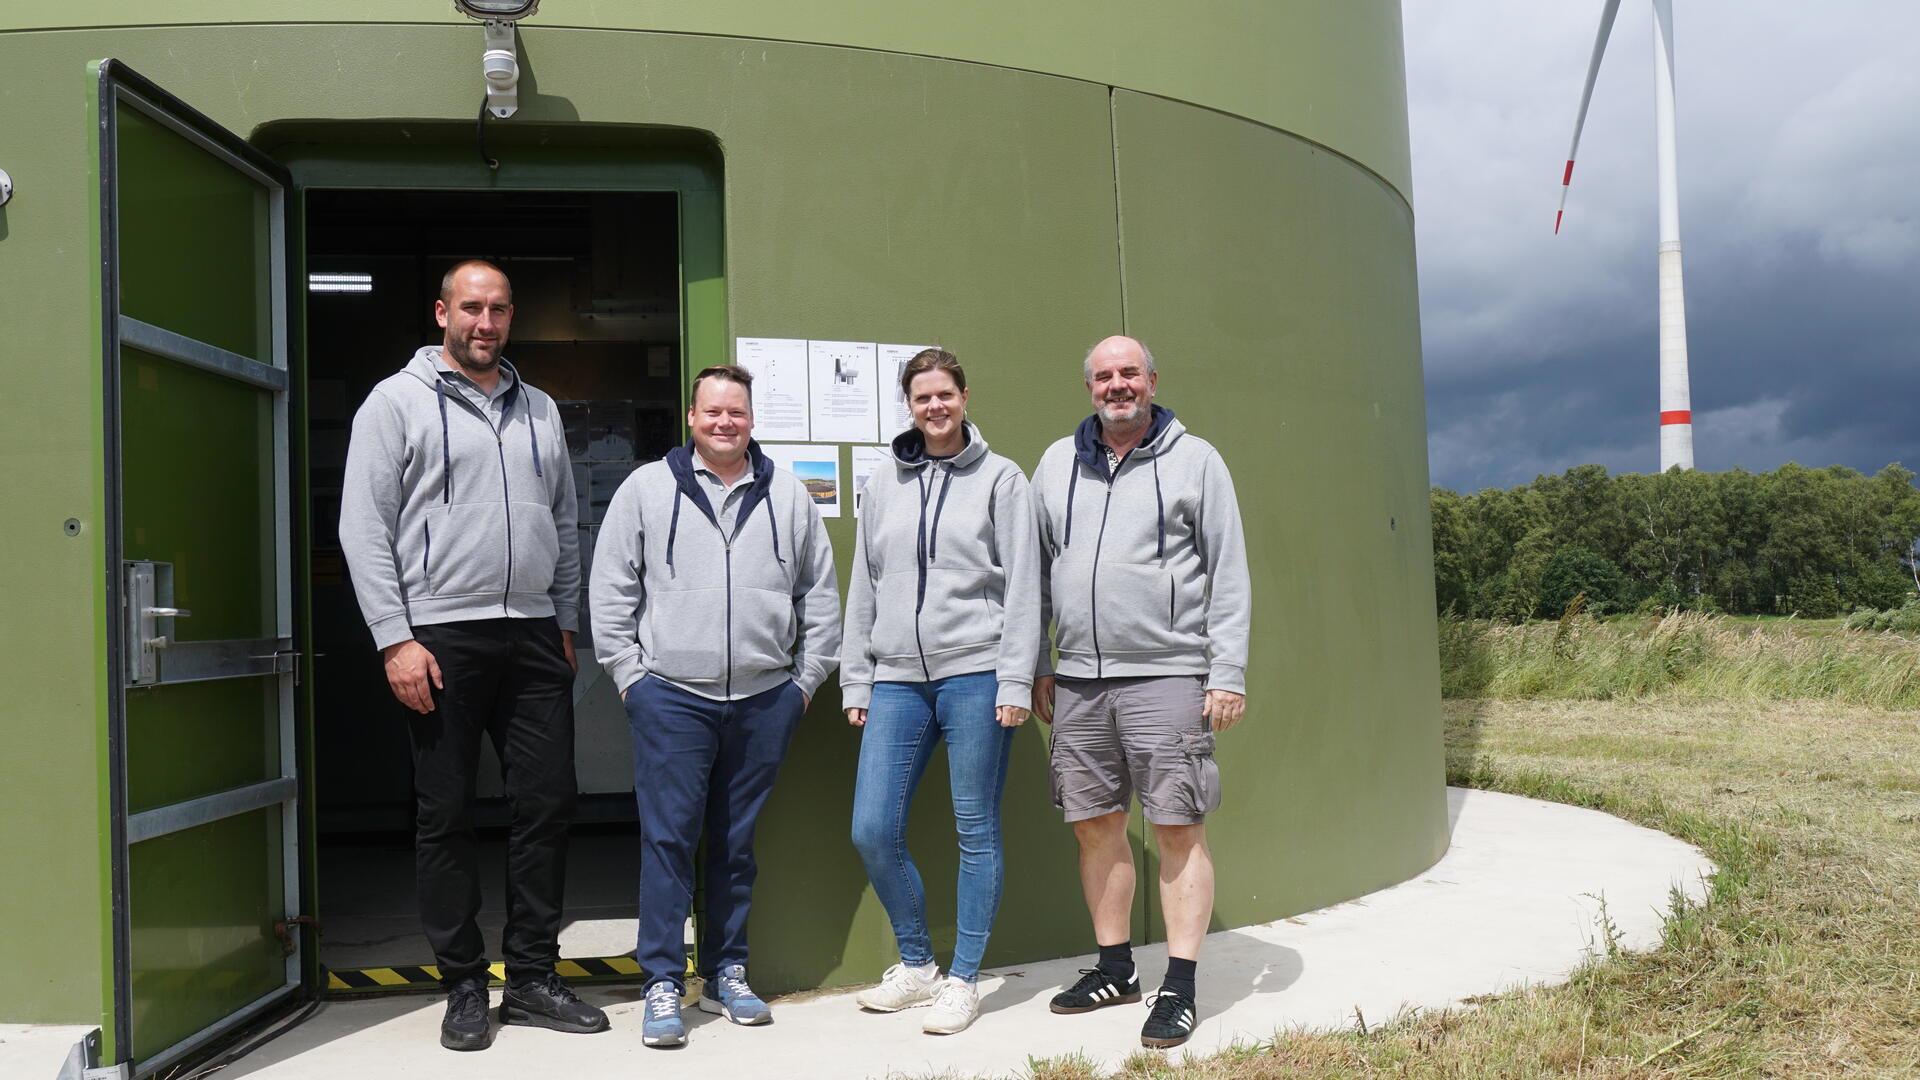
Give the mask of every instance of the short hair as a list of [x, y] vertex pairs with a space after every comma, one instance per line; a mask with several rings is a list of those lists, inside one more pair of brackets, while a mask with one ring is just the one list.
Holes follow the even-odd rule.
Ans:
[[488, 260], [475, 258], [461, 261], [446, 271], [441, 280], [439, 299], [444, 303], [451, 303], [455, 279], [463, 272], [472, 269], [484, 269], [498, 274], [507, 286], [509, 303], [512, 303], [512, 285], [510, 280], [501, 268]]
[[903, 396], [911, 398], [911, 384], [918, 375], [935, 371], [943, 371], [949, 374], [959, 390], [966, 391], [967, 385], [965, 373], [956, 356], [947, 350], [935, 347], [923, 350], [912, 357], [901, 371], [900, 384]]
[[[1145, 343], [1137, 339], [1129, 338], [1137, 345], [1144, 359], [1145, 370], [1148, 375], [1156, 374], [1156, 366], [1154, 357], [1151, 351]], [[1096, 343], [1087, 352], [1083, 360], [1083, 381], [1091, 384], [1092, 372], [1092, 356], [1098, 351], [1100, 343]]]
[[728, 364], [707, 366], [696, 374], [691, 385], [689, 399], [689, 409], [697, 400], [698, 391], [702, 382], [710, 378], [716, 380], [736, 383], [745, 389], [751, 407], [753, 374], [743, 366]]

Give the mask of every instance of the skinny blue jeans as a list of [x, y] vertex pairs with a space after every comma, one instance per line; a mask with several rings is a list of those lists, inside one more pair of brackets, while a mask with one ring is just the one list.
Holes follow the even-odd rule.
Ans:
[[894, 930], [902, 963], [918, 966], [934, 963], [922, 878], [907, 848], [906, 821], [912, 799], [937, 743], [946, 741], [953, 810], [959, 845], [955, 952], [948, 974], [969, 982], [977, 978], [1002, 892], [1004, 872], [1000, 809], [1014, 730], [998, 725], [995, 709], [997, 681], [992, 671], [954, 676], [925, 683], [879, 682], [874, 685], [859, 757], [851, 835]]

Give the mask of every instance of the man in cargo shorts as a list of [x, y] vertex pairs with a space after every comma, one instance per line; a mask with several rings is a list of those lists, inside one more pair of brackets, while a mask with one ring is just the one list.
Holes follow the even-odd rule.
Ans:
[[1051, 1000], [1054, 1013], [1081, 1013], [1142, 998], [1129, 940], [1135, 872], [1126, 830], [1129, 800], [1137, 793], [1161, 854], [1159, 886], [1168, 933], [1169, 967], [1141, 1032], [1145, 1047], [1174, 1047], [1188, 1040], [1197, 1021], [1195, 980], [1198, 954], [1211, 918], [1214, 876], [1203, 820], [1221, 801], [1213, 738], [1243, 715], [1251, 599], [1244, 538], [1232, 480], [1216, 448], [1186, 430], [1170, 411], [1152, 403], [1158, 376], [1151, 353], [1135, 339], [1115, 336], [1091, 349], [1082, 370], [1096, 412], [1045, 453], [1031, 484], [1041, 539], [1042, 618], [1060, 652], [1057, 675], [1043, 639], [1034, 688], [1034, 713], [1052, 725], [1051, 777], [1056, 803], [1076, 831], [1083, 891], [1094, 925], [1100, 963]]

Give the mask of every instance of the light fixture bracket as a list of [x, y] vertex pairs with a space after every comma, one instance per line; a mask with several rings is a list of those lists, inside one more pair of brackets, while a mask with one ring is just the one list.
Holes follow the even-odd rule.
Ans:
[[517, 58], [515, 23], [504, 20], [488, 20], [483, 25], [485, 40], [482, 62], [488, 111], [498, 118], [504, 119], [513, 116], [518, 107], [517, 92], [519, 73]]

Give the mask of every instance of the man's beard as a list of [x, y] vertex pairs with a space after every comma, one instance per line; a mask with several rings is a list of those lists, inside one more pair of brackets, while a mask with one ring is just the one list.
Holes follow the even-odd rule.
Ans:
[[455, 339], [448, 341], [446, 351], [459, 367], [464, 370], [482, 373], [496, 369], [500, 361], [498, 346], [491, 357], [479, 358], [474, 355], [468, 342]]
[[[1109, 425], [1117, 424], [1126, 425], [1139, 423], [1151, 407], [1146, 401], [1137, 397], [1125, 402], [1103, 402], [1096, 411], [1102, 424]], [[1132, 411], [1123, 418], [1115, 412], [1115, 405], [1130, 406]]]

